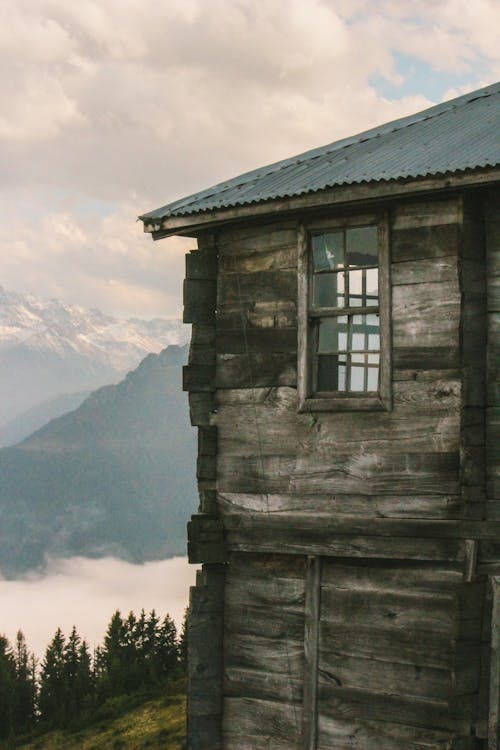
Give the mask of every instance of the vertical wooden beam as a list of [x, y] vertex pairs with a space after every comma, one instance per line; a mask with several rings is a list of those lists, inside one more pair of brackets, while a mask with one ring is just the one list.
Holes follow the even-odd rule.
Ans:
[[494, 575], [491, 579], [492, 595], [491, 640], [489, 712], [488, 731], [488, 750], [500, 750], [500, 577]]
[[319, 628], [321, 597], [321, 558], [316, 556], [309, 556], [307, 562], [305, 612], [304, 655], [304, 686], [303, 709], [303, 750], [316, 750], [317, 744], [318, 714], [318, 662]]
[[464, 582], [472, 582], [475, 577], [478, 557], [479, 543], [477, 539], [465, 539], [465, 546], [464, 571], [463, 578]]

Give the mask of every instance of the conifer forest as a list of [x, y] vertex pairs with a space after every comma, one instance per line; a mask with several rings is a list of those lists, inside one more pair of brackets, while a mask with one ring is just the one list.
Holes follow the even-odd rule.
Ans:
[[172, 618], [168, 614], [161, 620], [153, 609], [148, 615], [143, 609], [137, 617], [132, 611], [126, 618], [117, 610], [112, 616], [106, 630], [103, 643], [92, 651], [74, 626], [67, 638], [58, 627], [40, 663], [29, 649], [22, 631], [18, 631], [14, 644], [0, 634], [0, 742], [11, 741], [51, 729], [75, 729], [86, 725], [104, 712], [108, 706], [125, 701], [131, 696], [148, 698], [160, 694], [169, 685], [183, 677], [186, 652], [185, 636], [187, 613], [179, 633]]

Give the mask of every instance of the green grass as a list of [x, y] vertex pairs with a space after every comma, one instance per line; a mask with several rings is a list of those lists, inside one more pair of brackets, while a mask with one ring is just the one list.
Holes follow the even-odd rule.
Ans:
[[[181, 694], [147, 701], [120, 716], [97, 723], [73, 733], [68, 731], [54, 730], [38, 736], [26, 744], [18, 745], [15, 750], [184, 750], [185, 744], [186, 699], [184, 695]], [[1, 745], [0, 750], [5, 750]]]

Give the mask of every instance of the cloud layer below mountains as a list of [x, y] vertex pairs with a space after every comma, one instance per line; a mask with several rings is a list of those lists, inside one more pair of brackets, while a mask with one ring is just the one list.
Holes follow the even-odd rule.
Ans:
[[186, 558], [178, 557], [171, 559], [134, 565], [111, 558], [95, 560], [84, 558], [51, 561], [43, 577], [33, 575], [19, 580], [5, 580], [0, 577], [0, 634], [5, 634], [13, 644], [18, 628], [23, 630], [30, 649], [41, 659], [45, 649], [59, 626], [67, 636], [74, 624], [81, 636], [86, 638], [91, 648], [102, 642], [106, 627], [114, 611], [118, 609], [126, 616], [131, 609], [137, 613], [143, 608], [148, 612], [153, 608], [162, 617], [168, 612], [180, 628], [188, 600], [189, 586], [194, 585], [195, 567], [188, 565]]
[[1, 272], [4, 285], [130, 315], [179, 315], [182, 256], [189, 242], [177, 239], [153, 244], [134, 221], [138, 214], [237, 173], [415, 111], [437, 101], [498, 79], [500, 60], [497, 32], [500, 24], [500, 5], [494, 0], [441, 0], [416, 0], [412, 4], [391, 0], [120, 0], [82, 0], [76, 4], [55, 0], [3, 0], [0, 36], [1, 144], [0, 201], [5, 212], [0, 226]]

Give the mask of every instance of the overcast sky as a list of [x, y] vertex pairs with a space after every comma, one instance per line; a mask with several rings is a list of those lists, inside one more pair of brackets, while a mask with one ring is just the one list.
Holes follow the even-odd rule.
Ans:
[[0, 0], [0, 146], [0, 284], [12, 289], [26, 291], [124, 315], [180, 317], [183, 253], [192, 241], [174, 239], [153, 243], [136, 220], [138, 214], [239, 173], [362, 130], [500, 79], [499, 0], [211, 0]]

